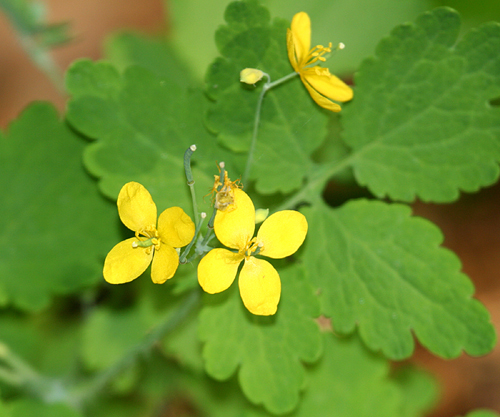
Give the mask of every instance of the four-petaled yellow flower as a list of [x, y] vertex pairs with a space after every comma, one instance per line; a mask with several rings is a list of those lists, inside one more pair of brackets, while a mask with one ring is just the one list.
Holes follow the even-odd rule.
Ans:
[[255, 230], [255, 209], [251, 200], [245, 192], [240, 189], [234, 188], [234, 198], [235, 210], [217, 211], [214, 223], [215, 234], [221, 243], [237, 252], [230, 251], [223, 248], [212, 249], [200, 262], [198, 266], [198, 279], [201, 286], [205, 291], [212, 294], [221, 292], [229, 288], [236, 276], [239, 265], [244, 259], [244, 263], [239, 276], [239, 284], [240, 294], [244, 304], [251, 313], [258, 315], [272, 315], [276, 312], [281, 292], [281, 285], [279, 274], [269, 262], [255, 257], [256, 253], [272, 258], [284, 258], [296, 252], [306, 237], [308, 226], [305, 216], [296, 211], [288, 210], [280, 211], [268, 217], [261, 226], [256, 237], [252, 238]]
[[295, 15], [292, 20], [291, 27], [287, 32], [287, 47], [289, 59], [293, 69], [297, 72], [312, 98], [318, 105], [324, 108], [338, 113], [342, 109], [338, 104], [329, 100], [344, 102], [351, 100], [353, 96], [352, 89], [337, 77], [331, 74], [327, 68], [323, 68], [317, 65], [313, 66], [317, 61], [325, 61], [324, 54], [331, 52], [331, 44], [327, 47], [320, 45], [310, 49], [311, 37], [311, 25], [309, 15], [303, 11]]
[[160, 284], [174, 276], [179, 263], [179, 256], [175, 248], [186, 246], [194, 237], [195, 225], [187, 214], [179, 207], [171, 207], [162, 212], [158, 219], [158, 224], [156, 228], [157, 214], [157, 208], [149, 192], [140, 184], [136, 182], [129, 182], [123, 186], [119, 194], [117, 202], [120, 219], [126, 227], [135, 232], [135, 237], [127, 239], [114, 246], [105, 259], [103, 274], [106, 281], [113, 284], [125, 283], [134, 280], [144, 272], [152, 261], [151, 276], [154, 283]]

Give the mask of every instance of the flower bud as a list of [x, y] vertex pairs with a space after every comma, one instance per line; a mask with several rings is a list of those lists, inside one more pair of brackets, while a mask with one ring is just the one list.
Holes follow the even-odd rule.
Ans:
[[267, 218], [269, 213], [269, 209], [265, 209], [259, 208], [261, 209], [257, 209], [255, 213], [255, 224], [258, 224], [262, 222]]
[[250, 68], [244, 68], [240, 73], [240, 81], [252, 85], [256, 83], [260, 80], [261, 80], [264, 74], [261, 70]]

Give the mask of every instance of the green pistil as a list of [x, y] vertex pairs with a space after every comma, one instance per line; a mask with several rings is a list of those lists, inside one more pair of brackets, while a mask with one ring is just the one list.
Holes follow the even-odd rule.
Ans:
[[146, 248], [158, 244], [158, 239], [155, 237], [142, 241], [141, 240], [132, 242], [132, 246], [135, 248], [136, 247], [142, 247]]

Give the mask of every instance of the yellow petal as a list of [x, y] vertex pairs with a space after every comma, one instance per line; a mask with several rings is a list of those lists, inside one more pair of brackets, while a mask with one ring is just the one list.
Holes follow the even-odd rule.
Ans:
[[195, 230], [195, 225], [189, 216], [179, 207], [171, 207], [162, 212], [158, 220], [158, 231], [162, 242], [167, 244], [175, 248], [183, 247], [190, 243], [194, 236]]
[[234, 188], [234, 209], [228, 209], [225, 211], [218, 210], [214, 222], [214, 230], [217, 237], [221, 243], [230, 248], [237, 249], [243, 249], [247, 243], [253, 236], [255, 228], [255, 209], [253, 203], [248, 195], [240, 189]]
[[257, 243], [264, 245], [258, 254], [273, 258], [283, 258], [296, 252], [303, 242], [306, 236], [308, 228], [308, 224], [304, 215], [296, 211], [290, 210], [284, 210], [273, 214], [266, 219], [260, 228], [257, 237]]
[[145, 271], [151, 262], [153, 251], [151, 248], [149, 255], [147, 248], [138, 247], [134, 248], [131, 243], [138, 240], [134, 237], [123, 241], [113, 247], [106, 257], [104, 264], [103, 274], [106, 281], [112, 284], [119, 284], [129, 282], [137, 278]]
[[301, 76], [301, 79], [308, 91], [313, 100], [320, 106], [328, 110], [335, 112], [340, 112], [342, 108], [338, 104], [331, 101], [317, 92], [307, 81], [304, 77]]
[[212, 294], [221, 292], [229, 288], [235, 278], [237, 271], [239, 265], [243, 259], [243, 256], [229, 251], [228, 250], [219, 248], [220, 249], [214, 249], [207, 253], [201, 260], [198, 266], [198, 280], [200, 285], [204, 291]]
[[353, 91], [350, 87], [337, 77], [331, 74], [323, 75], [322, 73], [327, 71], [323, 68], [319, 67], [313, 67], [303, 71], [302, 70], [302, 75], [313, 88], [322, 95], [332, 100], [343, 102], [351, 100], [353, 96]]
[[245, 263], [240, 273], [239, 282], [240, 295], [246, 308], [253, 314], [266, 316], [275, 314], [280, 299], [281, 285], [279, 274], [269, 262], [263, 260], [250, 257]]
[[167, 280], [173, 277], [178, 267], [179, 261], [179, 257], [176, 250], [172, 247], [166, 244], [162, 243], [159, 249], [155, 251], [152, 264], [151, 275], [152, 281], [157, 284], [162, 284]]
[[289, 28], [287, 31], [287, 51], [289, 59], [290, 62], [295, 72], [299, 72], [300, 70], [297, 60], [295, 52], [295, 44], [294, 37], [292, 32]]
[[307, 13], [303, 12], [299, 12], [293, 17], [291, 25], [291, 31], [293, 35], [293, 41], [294, 45], [298, 63], [299, 65], [304, 64], [303, 60], [306, 60], [310, 50], [311, 38], [311, 24], [310, 19]]
[[119, 214], [121, 220], [125, 226], [134, 231], [139, 231], [143, 230], [148, 226], [156, 227], [157, 213], [157, 208], [149, 192], [140, 184], [136, 182], [129, 182], [123, 186], [119, 194], [117, 202]]

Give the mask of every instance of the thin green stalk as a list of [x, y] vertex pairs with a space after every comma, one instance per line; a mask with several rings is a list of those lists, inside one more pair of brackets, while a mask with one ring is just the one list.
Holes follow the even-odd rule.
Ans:
[[168, 312], [160, 324], [144, 337], [143, 341], [132, 348], [117, 362], [112, 366], [96, 376], [86, 388], [78, 397], [77, 404], [84, 405], [102, 393], [108, 384], [113, 380], [121, 373], [137, 361], [139, 357], [148, 353], [153, 347], [158, 342], [178, 327], [198, 303], [200, 296], [200, 291], [197, 289], [192, 291], [190, 295], [186, 297], [183, 303], [174, 313]]
[[202, 212], [200, 215], [201, 218], [199, 222], [197, 222], [195, 233], [193, 239], [185, 249], [179, 259], [179, 263], [182, 264], [186, 263], [186, 258], [195, 242], [196, 241], [199, 234], [205, 218], [206, 218], [206, 213]]
[[[55, 62], [50, 53], [50, 50], [53, 45], [67, 42], [69, 38], [63, 29], [65, 25], [49, 25], [40, 14], [40, 6], [39, 2], [22, 2], [11, 0], [0, 0], [0, 7], [11, 22], [16, 32], [22, 46], [31, 59], [48, 77], [61, 94], [65, 92], [63, 72]], [[54, 33], [53, 29], [59, 27], [57, 42], [52, 38], [52, 42], [47, 42], [47, 37], [42, 36], [52, 31]]]
[[248, 154], [245, 168], [244, 173], [242, 179], [242, 183], [246, 184], [250, 174], [251, 166], [253, 162], [255, 147], [257, 139], [260, 121], [262, 104], [264, 96], [268, 90], [280, 84], [281, 84], [298, 75], [298, 73], [294, 72], [284, 77], [273, 82], [270, 82], [270, 76], [264, 72], [263, 76], [268, 80], [264, 85], [259, 96], [256, 109], [254, 124], [251, 142]]
[[0, 358], [10, 369], [11, 374], [19, 377], [23, 384], [31, 384], [36, 383], [43, 378], [27, 363], [22, 359], [13, 353], [3, 342], [0, 346]]
[[1, 381], [6, 384], [14, 387], [18, 387], [23, 385], [23, 380], [20, 375], [10, 370], [3, 367], [0, 367], [0, 381]]
[[212, 215], [208, 222], [207, 229], [205, 236], [203, 238], [201, 245], [203, 247], [207, 245], [211, 237], [212, 231], [213, 233], [215, 214], [216, 216], [216, 210], [214, 209], [212, 213]]
[[198, 209], [195, 191], [194, 185], [195, 183], [191, 168], [191, 157], [195, 150], [196, 152], [196, 145], [192, 144], [185, 152], [184, 157], [184, 168], [188, 186], [189, 186], [192, 200], [194, 215], [194, 219], [195, 217], [198, 226], [199, 220]]
[[354, 159], [358, 157], [358, 153], [352, 153], [337, 163], [329, 166], [325, 166], [316, 170], [314, 174], [310, 177], [308, 182], [296, 193], [290, 197], [274, 210], [273, 212], [295, 208], [300, 202], [309, 201], [318, 193], [313, 192], [318, 188], [322, 188], [330, 178], [339, 172], [348, 167], [353, 163]]

